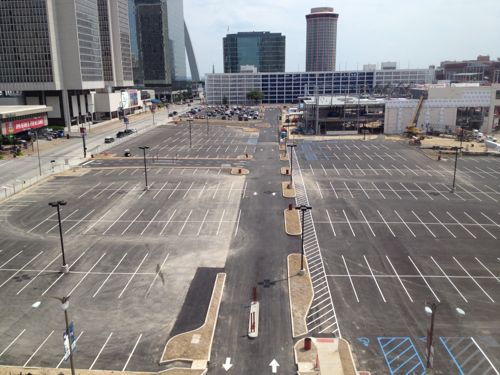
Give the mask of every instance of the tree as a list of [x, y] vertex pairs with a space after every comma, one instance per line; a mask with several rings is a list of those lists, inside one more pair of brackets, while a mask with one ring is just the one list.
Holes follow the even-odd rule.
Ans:
[[222, 100], [222, 104], [225, 105], [229, 104], [228, 103], [228, 99], [225, 95]]
[[252, 90], [247, 93], [247, 98], [248, 100], [252, 100], [255, 104], [256, 103], [260, 102], [263, 98], [263, 94], [261, 91], [257, 90]]

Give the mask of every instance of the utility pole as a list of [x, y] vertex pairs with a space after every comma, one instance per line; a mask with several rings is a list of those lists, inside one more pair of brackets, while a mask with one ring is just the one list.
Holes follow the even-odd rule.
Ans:
[[146, 154], [146, 150], [150, 148], [149, 146], [140, 146], [139, 149], [143, 150], [144, 161], [144, 165], [145, 183], [145, 190], [149, 190], [148, 182], [147, 177], [147, 169]]
[[189, 127], [189, 147], [192, 148], [192, 131], [191, 127], [192, 119], [188, 119]]
[[37, 153], [38, 159], [39, 173], [41, 177], [42, 175], [41, 165], [40, 154], [39, 147], [38, 136], [38, 132], [39, 131], [35, 130], [35, 134], [37, 146]]
[[304, 275], [305, 272], [304, 267], [304, 225], [305, 219], [304, 221], [305, 212], [312, 209], [312, 207], [310, 206], [305, 205], [302, 205], [295, 207], [295, 209], [300, 210], [302, 215], [301, 226], [301, 267], [299, 273], [300, 275]]

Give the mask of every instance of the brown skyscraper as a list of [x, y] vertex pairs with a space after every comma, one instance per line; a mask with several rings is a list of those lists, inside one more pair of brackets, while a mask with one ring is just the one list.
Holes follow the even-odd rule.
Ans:
[[307, 25], [306, 56], [306, 71], [334, 71], [336, 63], [336, 47], [338, 14], [334, 13], [334, 9], [330, 7], [318, 7], [311, 9], [311, 13], [306, 15]]

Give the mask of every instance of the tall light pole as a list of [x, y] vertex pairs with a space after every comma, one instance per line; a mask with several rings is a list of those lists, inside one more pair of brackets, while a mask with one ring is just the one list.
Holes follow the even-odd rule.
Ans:
[[298, 145], [294, 144], [289, 144], [286, 146], [290, 148], [290, 179], [289, 188], [292, 188], [293, 186], [293, 149]]
[[139, 149], [143, 150], [144, 161], [144, 165], [145, 183], [145, 190], [149, 190], [148, 182], [147, 177], [147, 169], [146, 154], [146, 150], [150, 148], [149, 146], [140, 146]]
[[41, 165], [40, 154], [39, 147], [38, 136], [38, 132], [39, 131], [35, 130], [35, 134], [37, 146], [37, 155], [38, 159], [39, 173], [41, 177], [42, 175]]
[[205, 98], [205, 110], [206, 124], [207, 136], [209, 136], [209, 125], [208, 112], [208, 108], [207, 101]]
[[427, 355], [426, 368], [427, 370], [432, 369], [433, 359], [433, 345], [434, 323], [436, 310], [438, 305], [435, 303], [429, 303], [431, 304], [426, 304], [425, 309], [425, 313], [431, 318], [430, 327], [427, 332], [426, 349], [426, 357]]
[[449, 193], [454, 193], [455, 191], [456, 173], [457, 169], [458, 155], [459, 149], [460, 151], [462, 150], [463, 134], [463, 127], [460, 132], [460, 146], [458, 147], [454, 147], [455, 149], [455, 158], [454, 169], [452, 187]]
[[192, 119], [189, 118], [188, 120], [189, 126], [189, 147], [192, 148], [192, 128], [191, 130]]
[[301, 220], [301, 267], [299, 273], [300, 275], [304, 275], [305, 271], [304, 270], [304, 220], [305, 212], [312, 209], [312, 207], [310, 206], [305, 205], [302, 205], [295, 207], [295, 209], [300, 210], [302, 215]]
[[64, 312], [66, 329], [66, 333], [69, 345], [69, 355], [71, 370], [71, 375], [75, 375], [75, 368], [73, 358], [72, 337], [71, 339], [70, 333], [69, 322], [67, 310], [69, 307], [69, 297], [64, 297], [60, 299], [58, 298], [61, 302], [61, 306]]
[[60, 206], [64, 206], [68, 203], [67, 202], [63, 200], [53, 202], [49, 202], [49, 206], [54, 207], [56, 207], [57, 211], [59, 228], [60, 239], [62, 255], [62, 262], [63, 264], [61, 269], [63, 273], [68, 273], [69, 271], [69, 267], [66, 262], [64, 248], [63, 234], [62, 229], [62, 225], [60, 211]]

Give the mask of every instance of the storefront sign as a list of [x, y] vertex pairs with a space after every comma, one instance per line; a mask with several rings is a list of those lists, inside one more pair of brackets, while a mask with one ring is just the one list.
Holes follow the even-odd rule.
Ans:
[[6, 135], [10, 135], [15, 134], [29, 130], [38, 128], [46, 126], [45, 121], [45, 117], [41, 116], [40, 117], [24, 119], [16, 120], [7, 122], [2, 125], [2, 134]]

